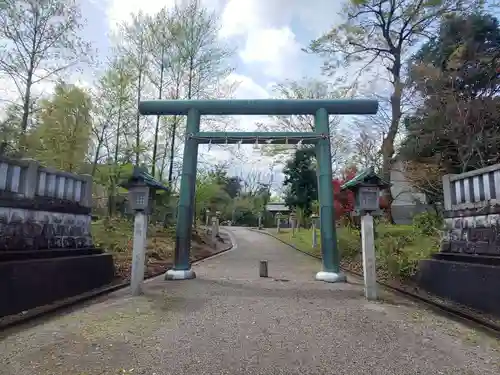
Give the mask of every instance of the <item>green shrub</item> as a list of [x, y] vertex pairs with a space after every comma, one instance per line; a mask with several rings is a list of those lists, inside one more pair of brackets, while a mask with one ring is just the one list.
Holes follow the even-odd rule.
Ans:
[[[428, 258], [439, 249], [439, 237], [436, 230], [429, 230], [430, 223], [439, 223], [439, 218], [417, 218], [418, 225], [391, 225], [377, 220], [375, 227], [375, 243], [378, 272], [390, 278], [404, 280], [412, 277], [416, 273], [419, 261]], [[345, 226], [337, 229], [338, 246], [343, 259], [356, 262], [361, 261], [361, 237], [360, 230], [351, 226]], [[304, 251], [317, 255], [321, 254], [319, 247], [312, 249], [312, 233], [308, 230], [297, 232], [294, 238], [288, 231], [284, 231], [278, 237], [294, 244]]]
[[361, 238], [360, 231], [353, 227], [348, 226], [346, 227], [342, 227], [337, 231], [338, 243], [340, 252], [342, 257], [350, 259], [354, 259], [358, 255], [361, 253]]
[[438, 234], [442, 230], [443, 222], [443, 217], [435, 212], [428, 211], [417, 215], [413, 219], [413, 226], [421, 233], [428, 236], [432, 236]]

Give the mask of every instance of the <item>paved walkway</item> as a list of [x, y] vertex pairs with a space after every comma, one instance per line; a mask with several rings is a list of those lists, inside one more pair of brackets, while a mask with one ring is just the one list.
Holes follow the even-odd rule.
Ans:
[[[406, 374], [496, 374], [500, 374], [500, 346], [498, 342], [455, 323], [426, 311], [405, 300], [389, 295], [384, 295], [384, 303], [367, 303], [362, 296], [362, 286], [354, 280], [347, 284], [328, 284], [312, 281], [320, 266], [317, 261], [295, 251], [267, 236], [239, 228], [232, 228], [238, 244], [236, 249], [196, 265], [197, 280], [166, 282], [161, 278], [148, 282], [147, 295], [136, 298], [129, 297], [126, 291], [121, 291], [94, 303], [21, 330], [4, 332], [0, 338], [0, 375], [43, 375], [137, 374], [158, 375], [287, 374], [343, 374], [347, 375]], [[258, 262], [261, 258], [269, 261], [270, 276], [284, 281], [258, 278]]]

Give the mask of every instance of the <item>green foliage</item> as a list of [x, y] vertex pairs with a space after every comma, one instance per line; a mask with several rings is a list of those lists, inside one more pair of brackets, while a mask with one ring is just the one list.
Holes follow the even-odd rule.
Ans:
[[213, 213], [216, 211], [226, 211], [230, 201], [230, 197], [214, 176], [209, 174], [207, 175], [202, 175], [197, 178], [196, 185], [195, 201], [196, 203], [196, 211], [198, 215], [203, 216], [208, 208]]
[[415, 216], [413, 219], [413, 226], [424, 235], [431, 236], [438, 234], [442, 230], [443, 224], [443, 217], [435, 212], [428, 211]]
[[500, 45], [500, 28], [497, 19], [489, 15], [474, 14], [449, 16], [441, 26], [438, 37], [424, 45], [414, 58], [411, 65], [411, 83], [424, 100], [414, 115], [406, 119], [407, 135], [402, 145], [401, 153], [406, 159], [418, 162], [435, 164], [446, 173], [460, 173], [500, 162], [498, 119], [497, 115], [500, 110], [500, 101], [496, 93], [500, 87], [497, 56]]
[[20, 140], [22, 131], [21, 127], [22, 119], [22, 111], [19, 105], [13, 104], [9, 104], [5, 109], [4, 118], [0, 122], [0, 146], [0, 154], [14, 154], [20, 147]]
[[[439, 250], [439, 236], [436, 231], [429, 235], [423, 233], [420, 228], [412, 225], [391, 225], [384, 222], [378, 222], [375, 227], [376, 236], [375, 243], [377, 263], [377, 271], [384, 280], [388, 278], [403, 280], [411, 278], [416, 272], [420, 260], [426, 259]], [[339, 249], [343, 262], [350, 265], [361, 263], [361, 234], [358, 228], [347, 226], [336, 229]], [[291, 237], [290, 232], [284, 231], [279, 235], [284, 241], [289, 241], [304, 251], [320, 256], [320, 248], [312, 249], [312, 235], [311, 230], [297, 232], [295, 237]]]
[[96, 247], [106, 249], [106, 251], [115, 253], [130, 252], [132, 248], [133, 230], [133, 221], [120, 217], [114, 217], [97, 221], [92, 223], [92, 234], [94, 243]]
[[[133, 219], [120, 216], [113, 216], [92, 223], [92, 235], [95, 246], [106, 250], [115, 256], [115, 260], [126, 260], [131, 258], [133, 245]], [[148, 242], [146, 247], [149, 256], [153, 251], [155, 259], [171, 259], [173, 243], [175, 236], [175, 227], [165, 228], [155, 225], [151, 221], [148, 226]], [[121, 261], [118, 261], [118, 265], [120, 265]]]
[[85, 162], [89, 147], [92, 126], [91, 109], [91, 99], [85, 91], [73, 85], [61, 83], [56, 87], [52, 99], [42, 100], [37, 118], [38, 125], [30, 136], [31, 140], [30, 144], [33, 149], [29, 150], [35, 158], [44, 164], [58, 169], [70, 172], [80, 171]]
[[286, 205], [291, 208], [300, 208], [308, 217], [312, 212], [312, 203], [318, 199], [317, 184], [317, 177], [313, 162], [315, 155], [314, 149], [300, 149], [295, 152], [294, 157], [287, 162], [286, 166], [283, 170], [285, 177], [283, 185], [287, 188], [285, 198]]

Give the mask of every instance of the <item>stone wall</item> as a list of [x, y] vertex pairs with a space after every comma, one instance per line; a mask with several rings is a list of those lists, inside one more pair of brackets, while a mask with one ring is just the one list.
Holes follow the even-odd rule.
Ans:
[[442, 252], [449, 253], [471, 254], [495, 256], [500, 256], [500, 214], [496, 213], [483, 215], [451, 217], [445, 219], [445, 227], [441, 249]]
[[19, 250], [56, 249], [65, 248], [83, 248], [92, 247], [92, 239], [90, 231], [90, 224], [91, 220], [89, 215], [41, 211], [16, 208], [0, 207], [0, 250], [8, 251]]
[[443, 177], [444, 208], [445, 223], [440, 252], [427, 259], [420, 262], [416, 280], [417, 284], [424, 289], [445, 299], [451, 300], [474, 309], [500, 317], [500, 292], [498, 286], [500, 282], [500, 206], [497, 200], [497, 191], [500, 195], [500, 164], [458, 175], [448, 175]]
[[18, 313], [99, 288], [112, 282], [114, 277], [113, 255], [93, 247], [91, 232], [92, 180], [91, 176], [74, 174], [43, 167], [34, 160], [19, 160], [0, 157], [0, 293], [6, 303], [0, 304], [0, 317]]
[[19, 160], [0, 157], [0, 251], [32, 250], [43, 249], [79, 248], [92, 247], [92, 240], [90, 232], [92, 196], [92, 180], [90, 176], [74, 174], [43, 167], [37, 162], [33, 160]]
[[441, 251], [447, 253], [457, 253], [496, 256], [500, 256], [500, 203], [497, 199], [497, 194], [500, 194], [500, 164], [457, 175], [448, 175], [443, 177], [444, 207], [445, 224]]

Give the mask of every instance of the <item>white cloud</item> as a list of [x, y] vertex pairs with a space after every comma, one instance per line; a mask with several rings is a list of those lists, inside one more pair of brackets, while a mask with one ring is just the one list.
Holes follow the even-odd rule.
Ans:
[[[336, 16], [344, 1], [318, 0], [310, 1], [296, 0], [202, 0], [202, 4], [220, 13], [221, 28], [219, 36], [237, 47], [237, 55], [241, 61], [239, 69], [228, 78], [228, 82], [239, 82], [233, 97], [244, 99], [269, 98], [273, 83], [288, 79], [296, 79], [319, 69], [309, 67], [300, 48], [312, 38], [327, 30], [335, 20]], [[117, 23], [128, 19], [131, 12], [141, 11], [151, 14], [166, 6], [172, 6], [176, 0], [108, 0], [107, 13], [111, 31]], [[238, 164], [251, 168], [261, 165], [268, 165], [271, 160], [253, 151], [251, 146], [241, 147], [242, 161], [235, 160], [236, 146], [226, 151], [213, 146], [209, 152], [204, 145], [200, 150], [200, 159], [212, 162], [224, 160], [231, 160], [234, 168], [238, 169]], [[268, 116], [235, 116], [235, 122], [240, 130], [252, 130], [256, 128], [256, 123], [268, 121]]]
[[141, 1], [131, 0], [107, 0], [107, 7], [106, 12], [110, 29], [114, 30], [117, 25], [130, 19], [131, 14], [135, 14], [141, 11], [147, 14], [153, 14], [165, 7], [171, 8], [175, 4], [175, 0], [145, 0]]
[[[319, 0], [312, 1], [298, 0], [229, 0], [224, 8], [221, 16], [222, 26], [220, 33], [221, 37], [243, 39], [240, 43], [242, 47], [239, 54], [243, 62], [248, 65], [256, 65], [269, 79], [300, 78], [307, 72], [304, 63], [304, 55], [301, 50], [304, 44], [309, 42], [309, 38], [317, 36], [331, 27], [342, 5], [343, 1]], [[300, 25], [301, 30], [310, 34], [300, 41], [296, 33], [291, 26], [294, 23]]]
[[[18, 89], [13, 79], [6, 75], [0, 75], [0, 119], [5, 115], [4, 111], [8, 105], [13, 104], [21, 105], [23, 96]], [[31, 95], [32, 99], [37, 99], [47, 97], [51, 95], [57, 82], [54, 80], [47, 79], [34, 84], [31, 89]], [[66, 81], [75, 85], [83, 89], [88, 90], [92, 87], [92, 84], [86, 80], [79, 74], [73, 74], [68, 76]], [[24, 86], [20, 88], [24, 91]]]
[[[104, 1], [110, 29], [114, 30], [117, 24], [129, 20], [132, 14], [136, 14], [140, 12], [151, 15], [156, 13], [164, 8], [173, 8], [176, 3], [180, 3], [183, 1], [175, 0], [144, 0], [140, 1], [134, 0], [106, 0]], [[202, 0], [201, 4], [211, 10], [219, 11], [225, 0]], [[100, 5], [103, 2], [96, 0], [91, 0], [95, 3]]]
[[263, 99], [271, 97], [268, 90], [258, 84], [250, 77], [233, 72], [227, 79], [228, 82], [237, 85], [234, 95], [236, 99]]
[[301, 71], [300, 63], [301, 45], [296, 39], [295, 33], [288, 27], [283, 27], [278, 29], [276, 28], [260, 29], [249, 33], [247, 37], [245, 47], [240, 52], [240, 56], [243, 62], [247, 64], [254, 63], [262, 67], [264, 74], [271, 78], [278, 79], [284, 79], [292, 76]]

